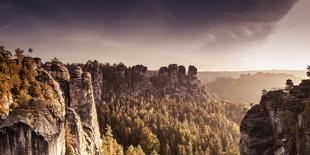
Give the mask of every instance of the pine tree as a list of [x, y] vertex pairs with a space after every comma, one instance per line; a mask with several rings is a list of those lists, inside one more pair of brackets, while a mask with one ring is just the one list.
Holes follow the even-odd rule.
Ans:
[[113, 137], [112, 130], [110, 126], [107, 126], [106, 129], [106, 133], [103, 135], [102, 142], [101, 150], [102, 154], [115, 155], [121, 155], [125, 154], [123, 152], [123, 147], [117, 143], [117, 142]]
[[130, 145], [127, 150], [125, 154], [128, 155], [145, 155], [145, 154], [142, 149], [140, 145], [137, 146], [139, 147], [134, 147], [131, 145]]
[[290, 90], [294, 87], [293, 81], [291, 79], [287, 79], [286, 81], [286, 85], [285, 90], [289, 91]]
[[149, 154], [153, 151], [159, 152], [160, 147], [160, 143], [159, 140], [158, 140], [156, 135], [152, 133], [152, 132], [149, 128], [145, 127], [143, 127], [141, 132], [140, 139], [140, 144], [145, 152], [147, 153], [145, 154]]

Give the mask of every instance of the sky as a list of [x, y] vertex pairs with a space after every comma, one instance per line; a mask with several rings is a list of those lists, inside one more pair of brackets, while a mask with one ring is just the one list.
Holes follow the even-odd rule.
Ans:
[[128, 65], [144, 64], [150, 69], [155, 69], [173, 63], [197, 66], [200, 71], [211, 70], [247, 70], [270, 69], [304, 69], [308, 63], [307, 59], [310, 55], [309, 38], [309, 31], [310, 23], [307, 17], [310, 13], [309, 9], [310, 5], [309, 0], [172, 0], [92, 0], [88, 1], [78, 0], [55, 0], [51, 1], [45, 0], [0, 0], [0, 44], [12, 51], [16, 48], [28, 49], [30, 47], [34, 49], [33, 55], [41, 57], [44, 61], [48, 61], [57, 56], [62, 62], [84, 62], [95, 59], [101, 62], [117, 63], [122, 62]]

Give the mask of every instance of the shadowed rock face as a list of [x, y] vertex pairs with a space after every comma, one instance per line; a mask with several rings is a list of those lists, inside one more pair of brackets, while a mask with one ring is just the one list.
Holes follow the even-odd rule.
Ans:
[[241, 135], [240, 150], [242, 154], [272, 154], [273, 148], [273, 130], [272, 125], [267, 113], [261, 105], [255, 105], [247, 114], [243, 120], [241, 124], [240, 130], [242, 131]]
[[240, 153], [243, 155], [249, 155], [274, 154], [278, 155], [305, 154], [310, 154], [310, 135], [308, 134], [310, 130], [310, 100], [309, 96], [310, 90], [310, 80], [303, 80], [299, 86], [296, 86], [289, 91], [278, 90], [269, 92], [265, 95], [263, 95], [259, 104], [252, 107], [247, 113], [241, 123], [240, 129], [241, 133], [240, 146]]
[[64, 147], [65, 143], [64, 132], [64, 128], [61, 126], [58, 128], [62, 130], [58, 133], [54, 135], [50, 135], [49, 139], [35, 132], [31, 127], [26, 124], [22, 123], [18, 123], [11, 126], [1, 128], [0, 137], [0, 146], [1, 154], [8, 155], [64, 155], [65, 153]]

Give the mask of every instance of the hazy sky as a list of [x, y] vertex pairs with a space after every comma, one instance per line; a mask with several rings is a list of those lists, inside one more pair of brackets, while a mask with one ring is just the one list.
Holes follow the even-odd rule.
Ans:
[[34, 49], [34, 55], [50, 61], [55, 56], [65, 62], [85, 62], [90, 59], [96, 59], [102, 62], [118, 63], [123, 62], [128, 65], [143, 64], [152, 69], [157, 69], [161, 66], [173, 63], [196, 66], [201, 70], [240, 70], [263, 69], [304, 69], [310, 56], [310, 34], [309, 30], [310, 24], [306, 17], [310, 15], [310, 0], [260, 0], [95, 0], [91, 1], [75, 0], [55, 0], [51, 1], [43, 0], [0, 0], [0, 44], [12, 50], [18, 47], [26, 49], [30, 47]]

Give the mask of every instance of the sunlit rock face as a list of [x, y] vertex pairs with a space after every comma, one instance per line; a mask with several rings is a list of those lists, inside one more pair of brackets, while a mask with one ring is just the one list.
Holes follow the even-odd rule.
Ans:
[[82, 152], [85, 154], [99, 154], [99, 150], [101, 143], [99, 128], [97, 117], [97, 113], [94, 98], [92, 85], [91, 74], [88, 72], [83, 72], [81, 68], [77, 66], [76, 66], [73, 71], [71, 76], [70, 85], [70, 106], [76, 113], [79, 116], [83, 130], [85, 133], [86, 144], [86, 152]]
[[288, 91], [278, 90], [269, 92], [265, 95], [263, 95], [259, 104], [254, 106], [248, 111], [241, 124], [240, 129], [241, 133], [240, 148], [240, 153], [243, 155], [250, 155], [273, 154], [280, 155], [303, 154], [310, 154], [310, 138], [309, 134], [310, 128], [310, 100], [309, 96], [310, 92], [310, 80], [303, 80], [301, 84]]
[[70, 133], [73, 138], [73, 143], [74, 153], [78, 155], [82, 155], [87, 154], [91, 155], [95, 154], [99, 154], [99, 150], [101, 142], [97, 117], [96, 106], [94, 97], [94, 93], [92, 83], [92, 75], [88, 72], [84, 72], [80, 66], [74, 65], [68, 70], [67, 67], [58, 61], [55, 61], [50, 63], [46, 63], [45, 67], [61, 85], [61, 88], [64, 93], [64, 97], [67, 105], [66, 112], [66, 125], [70, 128]]
[[66, 122], [71, 132], [73, 142], [73, 146], [74, 152], [76, 155], [82, 155], [87, 153], [90, 154], [91, 152], [92, 151], [88, 148], [89, 146], [88, 142], [86, 140], [87, 135], [86, 134], [83, 129], [83, 126], [79, 116], [73, 109], [68, 107], [66, 110]]

